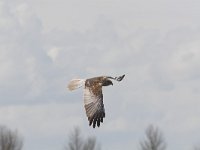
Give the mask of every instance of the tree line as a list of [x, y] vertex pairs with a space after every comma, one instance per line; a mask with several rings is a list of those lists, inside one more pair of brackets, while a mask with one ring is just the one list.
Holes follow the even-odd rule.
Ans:
[[[76, 126], [70, 134], [69, 137], [67, 144], [64, 146], [64, 150], [101, 150], [101, 146], [100, 145], [97, 141], [95, 136], [93, 136], [85, 138], [82, 137], [80, 128]], [[139, 142], [139, 150], [165, 150], [167, 149], [167, 145], [164, 138], [163, 134], [159, 128], [152, 125], [149, 125], [145, 131], [145, 138]], [[12, 130], [5, 126], [0, 126], [0, 150], [22, 150], [23, 146], [23, 139], [19, 134], [17, 130]], [[200, 147], [196, 146], [193, 150], [200, 150]]]

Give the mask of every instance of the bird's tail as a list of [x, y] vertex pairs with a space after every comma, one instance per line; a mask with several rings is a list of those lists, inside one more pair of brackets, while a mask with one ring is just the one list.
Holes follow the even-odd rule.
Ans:
[[71, 91], [79, 88], [83, 86], [85, 82], [85, 79], [74, 79], [70, 81], [68, 85], [68, 89]]

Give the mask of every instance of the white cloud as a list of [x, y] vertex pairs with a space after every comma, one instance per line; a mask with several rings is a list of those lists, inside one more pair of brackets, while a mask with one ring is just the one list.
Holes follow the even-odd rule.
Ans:
[[[1, 18], [4, 25], [0, 27], [1, 34], [0, 39], [1, 46], [0, 47], [0, 51], [1, 55], [0, 60], [0, 65], [2, 69], [0, 70], [1, 92], [2, 96], [6, 100], [5, 104], [13, 101], [20, 102], [17, 97], [21, 95], [21, 101], [29, 99], [28, 94], [31, 93], [37, 95], [39, 94], [39, 91], [43, 91], [46, 87], [44, 85], [45, 79], [43, 70], [48, 62], [48, 58], [45, 53], [42, 46], [41, 41], [42, 37], [40, 20], [38, 22], [37, 16], [32, 13], [28, 5], [25, 2], [13, 3], [10, 6], [8, 1], [2, 1]], [[45, 63], [45, 58], [47, 60]]]
[[[79, 116], [80, 112], [79, 105], [73, 104], [61, 104], [49, 103], [51, 104], [32, 105], [32, 106], [28, 105], [10, 106], [5, 106], [1, 107], [0, 116], [1, 114], [2, 122], [3, 122], [13, 128], [17, 127], [27, 134], [27, 133], [36, 134], [44, 133], [45, 136], [51, 136], [59, 134], [66, 134], [62, 132], [64, 128], [69, 129], [74, 125], [78, 124], [82, 124], [82, 120]], [[63, 118], [67, 118], [65, 119], [63, 121]]]
[[130, 127], [127, 121], [128, 120], [126, 120], [122, 118], [118, 118], [116, 119], [110, 120], [105, 126], [104, 128], [105, 132], [121, 132], [119, 131], [123, 132], [129, 130], [130, 132]]
[[47, 52], [48, 55], [52, 60], [53, 61], [55, 62], [58, 56], [60, 49], [56, 47], [52, 48]]

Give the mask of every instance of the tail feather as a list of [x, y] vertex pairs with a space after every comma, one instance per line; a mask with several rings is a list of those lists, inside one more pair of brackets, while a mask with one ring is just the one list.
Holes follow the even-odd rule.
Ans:
[[70, 81], [68, 85], [68, 89], [71, 91], [79, 88], [83, 86], [85, 82], [85, 80], [83, 79], [74, 79]]

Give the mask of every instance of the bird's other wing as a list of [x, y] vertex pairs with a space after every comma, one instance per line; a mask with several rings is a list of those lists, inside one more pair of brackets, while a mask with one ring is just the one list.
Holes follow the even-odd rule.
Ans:
[[87, 118], [88, 116], [89, 125], [91, 126], [93, 123], [93, 127], [94, 129], [97, 124], [98, 128], [100, 126], [100, 122], [103, 122], [103, 118], [105, 117], [105, 111], [103, 101], [102, 86], [98, 83], [93, 83], [95, 82], [90, 83], [86, 82], [88, 81], [86, 80], [84, 92], [84, 105], [86, 112]]
[[113, 79], [117, 81], [122, 81], [125, 76], [125, 73], [124, 75], [116, 77], [107, 76], [107, 78]]

